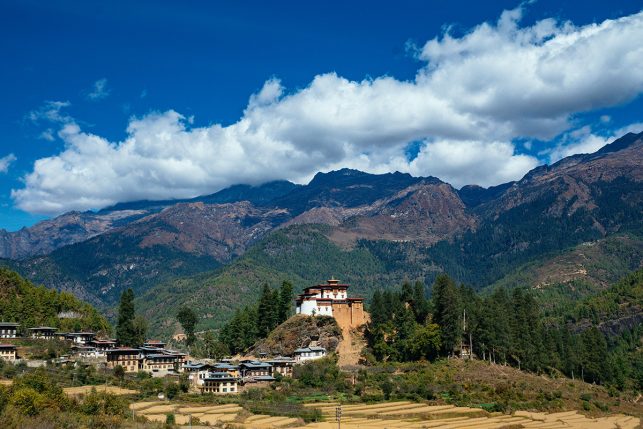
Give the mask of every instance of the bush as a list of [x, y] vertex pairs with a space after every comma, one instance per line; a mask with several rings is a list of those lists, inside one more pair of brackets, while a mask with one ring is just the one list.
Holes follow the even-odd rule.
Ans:
[[44, 396], [39, 393], [33, 388], [26, 387], [16, 390], [11, 396], [10, 403], [16, 410], [20, 414], [28, 416], [35, 416], [42, 410], [45, 400]]
[[81, 412], [87, 415], [100, 415], [121, 416], [125, 416], [127, 409], [127, 404], [124, 399], [115, 395], [103, 392], [96, 392], [94, 389], [90, 394], [86, 396], [80, 407]]

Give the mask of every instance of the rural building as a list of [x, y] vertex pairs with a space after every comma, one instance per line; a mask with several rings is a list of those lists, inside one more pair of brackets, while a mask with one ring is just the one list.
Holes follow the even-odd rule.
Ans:
[[295, 360], [289, 357], [279, 356], [272, 359], [265, 361], [270, 364], [272, 367], [271, 375], [274, 377], [278, 374], [282, 376], [291, 377], [293, 372], [293, 367], [295, 363]]
[[245, 360], [240, 362], [239, 367], [240, 374], [244, 379], [249, 378], [253, 378], [263, 376], [270, 376], [272, 371], [272, 367], [269, 363], [253, 360]]
[[198, 388], [203, 387], [203, 380], [207, 377], [210, 372], [219, 372], [214, 370], [214, 366], [206, 363], [202, 363], [186, 362], [182, 367], [183, 372], [188, 373], [188, 379], [192, 385]]
[[296, 313], [313, 316], [330, 316], [336, 318], [340, 324], [352, 327], [357, 327], [366, 323], [366, 317], [363, 305], [363, 298], [355, 297], [349, 299], [347, 291], [350, 285], [339, 283], [339, 280], [331, 279], [324, 285], [318, 285], [305, 288], [303, 292], [296, 297]]
[[96, 359], [100, 357], [95, 347], [81, 344], [82, 345], [76, 345], [72, 346], [72, 354], [76, 357], [82, 359]]
[[176, 371], [180, 368], [181, 362], [181, 356], [169, 353], [156, 353], [154, 354], [149, 354], [143, 357], [140, 361], [140, 365], [139, 370], [151, 373], [165, 374]]
[[115, 348], [117, 343], [115, 340], [107, 339], [96, 339], [89, 342], [88, 344], [96, 349], [96, 353], [98, 357], [105, 357], [108, 350]]
[[147, 340], [143, 345], [145, 347], [153, 347], [161, 349], [165, 348], [166, 344], [165, 342], [157, 340], [155, 340], [149, 339], [151, 340]]
[[56, 338], [56, 334], [57, 328], [53, 327], [41, 326], [39, 327], [29, 328], [30, 336], [33, 339], [44, 339], [48, 340]]
[[225, 372], [211, 372], [203, 379], [203, 383], [200, 387], [201, 392], [203, 393], [226, 394], [238, 392], [238, 387], [237, 378], [231, 376]]
[[70, 333], [63, 334], [67, 340], [71, 340], [75, 344], [86, 345], [93, 341], [96, 336], [96, 334], [92, 332], [74, 332]]
[[16, 338], [17, 334], [17, 330], [20, 325], [18, 323], [6, 322], [0, 322], [0, 338]]
[[319, 359], [327, 355], [327, 352], [325, 348], [316, 346], [312, 346], [304, 348], [299, 348], [294, 351], [294, 360], [298, 363], [302, 363], [307, 361]]
[[16, 346], [15, 346], [11, 344], [0, 344], [0, 360], [6, 361], [13, 362], [16, 360]]
[[213, 365], [213, 368], [215, 372], [225, 372], [234, 377], [239, 377], [240, 373], [238, 365], [234, 365], [228, 362], [220, 362]]
[[140, 350], [135, 348], [121, 347], [112, 349], [106, 351], [106, 368], [113, 369], [119, 365], [123, 367], [126, 372], [138, 372], [139, 368], [139, 358]]

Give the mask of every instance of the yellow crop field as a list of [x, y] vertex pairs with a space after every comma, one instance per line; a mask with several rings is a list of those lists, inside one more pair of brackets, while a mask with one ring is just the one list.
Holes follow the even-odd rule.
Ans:
[[84, 386], [72, 387], [64, 388], [63, 390], [66, 394], [70, 396], [85, 395], [89, 393], [94, 389], [98, 392], [104, 392], [116, 395], [126, 395], [135, 394], [139, 391], [113, 386], [98, 385], [96, 386]]

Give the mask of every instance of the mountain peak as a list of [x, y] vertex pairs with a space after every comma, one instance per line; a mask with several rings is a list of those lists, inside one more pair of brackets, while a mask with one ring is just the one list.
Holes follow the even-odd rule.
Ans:
[[600, 155], [608, 153], [616, 152], [627, 148], [631, 146], [637, 142], [643, 140], [643, 132], [637, 134], [630, 132], [619, 138], [615, 140], [611, 143], [606, 145], [593, 154], [596, 155]]

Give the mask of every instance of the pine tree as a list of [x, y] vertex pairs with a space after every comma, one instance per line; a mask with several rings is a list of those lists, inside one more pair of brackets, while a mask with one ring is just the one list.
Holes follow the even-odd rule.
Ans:
[[283, 281], [279, 293], [278, 323], [282, 323], [288, 319], [291, 315], [292, 311], [293, 291], [293, 285], [287, 281]]
[[378, 327], [382, 324], [386, 322], [386, 312], [383, 299], [382, 294], [378, 289], [373, 294], [370, 307], [371, 324], [374, 329]]
[[417, 281], [414, 286], [413, 293], [413, 309], [416, 317], [416, 321], [421, 324], [425, 323], [428, 313], [428, 304], [425, 295], [424, 289], [424, 285], [421, 281]]
[[129, 288], [122, 293], [119, 306], [118, 317], [118, 322], [116, 332], [116, 338], [120, 345], [125, 346], [134, 346], [141, 345], [136, 343], [136, 338], [134, 326], [135, 311], [134, 300], [134, 294], [131, 288]]
[[183, 328], [186, 335], [186, 342], [188, 346], [192, 345], [195, 341], [195, 328], [198, 321], [198, 317], [190, 307], [182, 306], [178, 312], [176, 317], [179, 322]]
[[439, 325], [442, 333], [442, 344], [443, 352], [448, 355], [452, 354], [457, 350], [461, 343], [462, 335], [462, 306], [460, 300], [458, 289], [452, 280], [445, 274], [441, 274], [436, 279], [433, 288], [434, 321]]
[[277, 302], [275, 301], [275, 297], [271, 289], [268, 284], [264, 284], [261, 297], [259, 302], [257, 318], [256, 320], [257, 332], [260, 338], [266, 338], [272, 329], [276, 326], [277, 316]]

